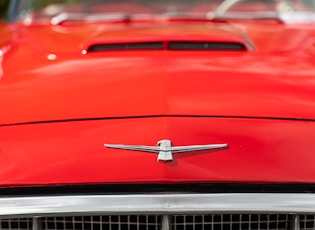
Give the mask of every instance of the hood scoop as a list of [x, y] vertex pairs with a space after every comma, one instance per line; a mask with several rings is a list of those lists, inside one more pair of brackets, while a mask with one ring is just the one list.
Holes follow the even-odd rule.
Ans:
[[196, 50], [215, 51], [245, 51], [248, 49], [243, 44], [235, 42], [170, 42], [168, 46], [169, 50]]
[[179, 51], [183, 50], [198, 51], [247, 51], [248, 49], [244, 44], [237, 42], [216, 42], [210, 41], [212, 42], [202, 41], [173, 41], [169, 42], [143, 42], [121, 43], [99, 44], [95, 44], [90, 46], [87, 51], [89, 53], [97, 52], [114, 51], [131, 51], [152, 50], [174, 50]]
[[183, 51], [234, 51], [238, 52], [243, 51], [254, 51], [254, 46], [249, 36], [242, 30], [237, 27], [224, 24], [205, 24], [201, 23], [185, 24], [180, 23], [178, 24], [157, 25], [145, 26], [127, 26], [115, 29], [105, 29], [101, 28], [98, 32], [92, 35], [82, 44], [84, 54], [96, 52], [117, 51], [141, 51], [160, 50]]
[[163, 50], [164, 48], [164, 43], [162, 42], [142, 42], [140, 43], [127, 43], [107, 44], [97, 44], [93, 45], [88, 48], [88, 52], [111, 51], [116, 51], [123, 50], [121, 51], [130, 50]]

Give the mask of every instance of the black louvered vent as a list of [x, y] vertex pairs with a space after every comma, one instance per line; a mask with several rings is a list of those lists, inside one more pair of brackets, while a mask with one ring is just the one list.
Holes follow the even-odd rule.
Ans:
[[106, 44], [96, 44], [89, 47], [88, 52], [112, 51], [124, 51], [131, 50], [129, 51], [151, 50], [172, 50], [177, 51], [175, 50], [208, 51], [246, 51], [247, 49], [245, 45], [240, 43], [234, 42], [191, 42], [181, 41], [177, 42], [173, 41], [174, 42], [158, 42], [136, 43], [128, 43]]
[[151, 42], [149, 43], [129, 43], [105, 44], [101, 44], [93, 45], [89, 47], [88, 52], [106, 51], [110, 51], [123, 50], [121, 51], [128, 50], [161, 50], [165, 47], [163, 47], [164, 43], [162, 42]]
[[170, 42], [169, 45], [169, 49], [172, 50], [199, 50], [218, 51], [245, 51], [246, 47], [242, 44], [238, 43], [224, 42]]

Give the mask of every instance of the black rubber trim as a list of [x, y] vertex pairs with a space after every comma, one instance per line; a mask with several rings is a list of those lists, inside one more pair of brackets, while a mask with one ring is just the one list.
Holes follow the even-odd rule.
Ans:
[[91, 195], [136, 194], [143, 194], [188, 193], [198, 193], [202, 194], [209, 193], [315, 193], [315, 184], [245, 184], [223, 183], [219, 183], [199, 184], [191, 183], [189, 184], [113, 184], [91, 185], [57, 185], [45, 186], [23, 187], [0, 188], [0, 196], [37, 196], [48, 195], [46, 196], [55, 195]]

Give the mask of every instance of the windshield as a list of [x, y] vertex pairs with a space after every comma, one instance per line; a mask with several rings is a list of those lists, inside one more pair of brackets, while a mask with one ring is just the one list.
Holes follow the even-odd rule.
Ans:
[[118, 16], [124, 16], [125, 18], [138, 15], [158, 15], [178, 17], [201, 17], [210, 18], [214, 16], [243, 18], [276, 17], [280, 14], [290, 14], [290, 18], [298, 15], [297, 19], [310, 20], [314, 21], [315, 0], [13, 0], [11, 3], [9, 19], [12, 21], [26, 18], [32, 16], [34, 20], [53, 18], [53, 22], [57, 24], [67, 20], [74, 20], [93, 19], [101, 19], [105, 20], [115, 18]]

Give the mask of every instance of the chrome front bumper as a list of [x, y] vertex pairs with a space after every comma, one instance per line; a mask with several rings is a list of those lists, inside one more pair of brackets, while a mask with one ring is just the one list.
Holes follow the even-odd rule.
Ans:
[[[58, 221], [58, 218], [63, 218], [63, 222], [79, 217], [96, 216], [103, 218], [110, 216], [120, 219], [141, 218], [148, 219], [152, 218], [159, 221], [153, 229], [169, 230], [172, 229], [186, 229], [185, 225], [193, 226], [194, 225], [198, 226], [191, 229], [206, 229], [205, 224], [213, 225], [218, 224], [216, 229], [220, 229], [218, 221], [209, 224], [209, 220], [215, 220], [216, 216], [222, 216], [221, 224], [223, 229], [230, 224], [232, 230], [234, 225], [238, 224], [238, 229], [250, 229], [247, 224], [267, 224], [266, 229], [309, 229], [304, 222], [315, 221], [315, 195], [311, 194], [252, 194], [242, 193], [240, 194], [163, 194], [141, 195], [100, 195], [78, 196], [47, 196], [25, 197], [12, 197], [0, 199], [0, 219], [6, 226], [8, 221], [16, 220], [23, 217], [23, 221], [30, 220], [31, 229], [35, 229], [39, 230], [43, 229], [43, 221], [51, 220]], [[278, 223], [280, 216], [284, 217], [289, 223], [280, 228], [281, 222]], [[0, 226], [0, 229], [20, 229], [11, 227], [5, 228]], [[131, 221], [124, 221], [124, 225], [128, 224]], [[272, 224], [267, 220], [271, 216]], [[312, 220], [306, 219], [306, 216], [311, 217]], [[238, 218], [234, 223], [231, 219]], [[176, 221], [179, 217], [182, 221]], [[144, 227], [140, 229], [152, 229]], [[270, 228], [269, 224], [275, 227]]]

